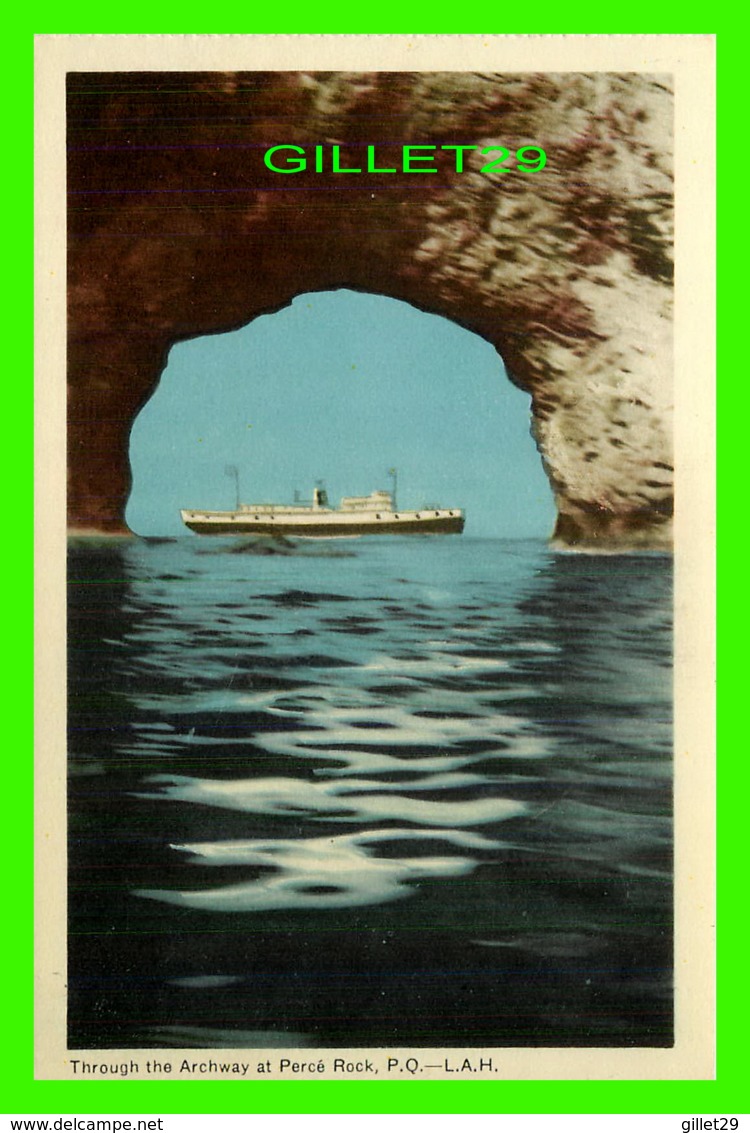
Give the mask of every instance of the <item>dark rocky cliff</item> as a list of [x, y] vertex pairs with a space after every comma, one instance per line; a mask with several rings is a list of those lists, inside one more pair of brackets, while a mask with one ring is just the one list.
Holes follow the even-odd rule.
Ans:
[[[286, 304], [299, 292], [346, 287], [381, 293], [453, 319], [493, 343], [517, 384], [532, 394], [535, 435], [559, 511], [555, 538], [561, 545], [605, 548], [668, 547], [672, 499], [671, 219], [671, 95], [665, 77], [636, 75], [278, 73], [73, 74], [69, 76], [69, 525], [77, 530], [122, 531], [129, 485], [128, 442], [132, 421], [155, 387], [174, 341], [235, 328]], [[403, 144], [543, 145], [549, 155], [547, 169], [537, 173], [479, 173], [484, 159], [473, 153], [459, 175], [453, 153], [438, 153], [433, 174], [274, 174], [262, 164], [265, 148], [281, 143], [341, 145], [345, 163], [361, 165], [367, 144], [377, 143], [380, 165], [398, 165]]]

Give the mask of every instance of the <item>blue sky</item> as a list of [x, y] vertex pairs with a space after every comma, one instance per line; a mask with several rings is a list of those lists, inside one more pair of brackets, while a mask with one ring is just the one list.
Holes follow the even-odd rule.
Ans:
[[331, 501], [389, 486], [388, 467], [398, 467], [400, 507], [407, 508], [433, 503], [467, 509], [467, 536], [549, 536], [555, 519], [552, 496], [530, 431], [530, 399], [508, 381], [499, 355], [487, 342], [453, 323], [394, 299], [342, 290], [299, 295], [285, 310], [258, 318], [239, 331], [184, 342], [173, 347], [157, 390], [135, 421], [131, 436], [132, 491], [126, 514], [130, 527], [141, 535], [187, 534], [179, 518], [180, 507], [227, 508], [234, 506], [235, 484], [225, 473], [226, 464], [238, 465], [243, 502], [291, 502], [296, 488], [307, 498], [316, 480], [324, 479]]

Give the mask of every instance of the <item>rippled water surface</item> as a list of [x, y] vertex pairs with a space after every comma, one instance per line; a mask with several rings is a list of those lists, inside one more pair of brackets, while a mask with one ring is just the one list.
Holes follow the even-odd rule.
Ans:
[[70, 549], [70, 1043], [73, 1047], [647, 1045], [671, 1044], [671, 575], [666, 557], [556, 555], [539, 542], [419, 537], [281, 544], [214, 539], [74, 541]]

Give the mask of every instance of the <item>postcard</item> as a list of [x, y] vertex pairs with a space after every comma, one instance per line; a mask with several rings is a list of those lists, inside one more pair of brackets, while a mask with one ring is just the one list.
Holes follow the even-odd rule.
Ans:
[[38, 36], [38, 803], [36, 1077], [81, 1080], [465, 1080], [713, 1078], [712, 401], [712, 171], [694, 163], [714, 138], [712, 36]]

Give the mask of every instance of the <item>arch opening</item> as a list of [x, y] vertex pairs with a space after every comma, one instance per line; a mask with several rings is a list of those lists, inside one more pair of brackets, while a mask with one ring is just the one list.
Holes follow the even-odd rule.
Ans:
[[[174, 78], [157, 73], [68, 75], [69, 138], [68, 521], [72, 533], [122, 534], [130, 481], [128, 439], [133, 420], [151, 395], [173, 344], [201, 334], [220, 334], [289, 302], [293, 294], [348, 287], [413, 303], [464, 325], [494, 346], [533, 399], [534, 433], [557, 505], [553, 545], [590, 550], [670, 549], [674, 460], [672, 440], [672, 92], [664, 77], [643, 74], [547, 75], [426, 72], [386, 73], [288, 72], [263, 75], [208, 72]], [[279, 106], [294, 124], [294, 138], [308, 147], [327, 137], [362, 146], [362, 123], [377, 120], [437, 148], [452, 145], [457, 136], [505, 145], [512, 138], [542, 138], [555, 159], [534, 175], [486, 175], [470, 155], [463, 174], [441, 165], [429, 179], [346, 180], [332, 172], [284, 184], [256, 159], [277, 131]], [[89, 145], [96, 128], [106, 129], [107, 146]], [[174, 106], [188, 112], [175, 126]]]
[[398, 467], [400, 506], [418, 508], [441, 503], [466, 509], [466, 534], [479, 537], [548, 538], [555, 523], [555, 502], [531, 433], [530, 397], [509, 381], [501, 358], [490, 343], [452, 321], [384, 295], [343, 289], [301, 293], [283, 309], [258, 317], [237, 331], [190, 339], [174, 345], [158, 386], [133, 423], [130, 441], [132, 485], [125, 520], [135, 533], [146, 536], [187, 534], [178, 515], [180, 508], [223, 508], [235, 506], [236, 484], [226, 475], [227, 465], [238, 467], [242, 502], [292, 502], [295, 492], [308, 497], [316, 480], [324, 480], [332, 501], [388, 486], [388, 468]]

